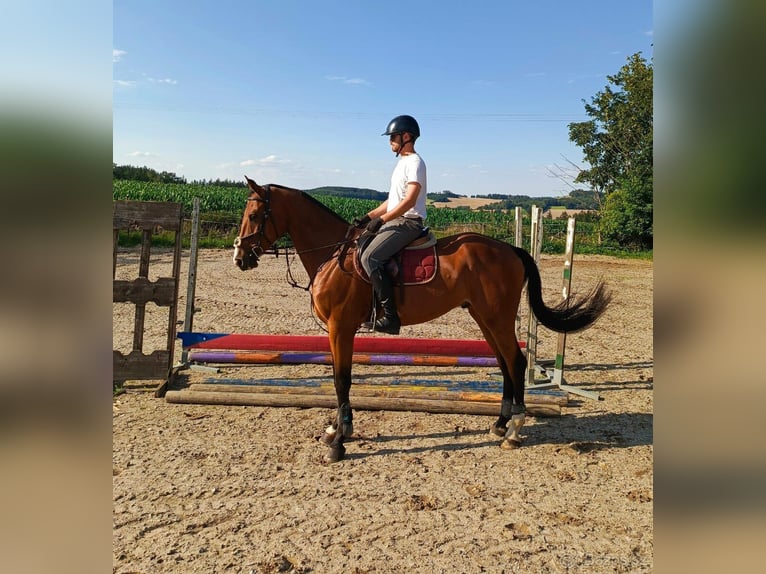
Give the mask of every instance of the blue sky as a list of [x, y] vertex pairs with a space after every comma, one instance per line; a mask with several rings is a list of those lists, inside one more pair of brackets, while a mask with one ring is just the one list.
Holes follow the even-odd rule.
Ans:
[[422, 134], [415, 147], [428, 165], [428, 192], [447, 190], [463, 195], [489, 194], [564, 195], [572, 188], [554, 175], [573, 162], [582, 165], [582, 152], [568, 141], [568, 123], [587, 120], [582, 100], [589, 101], [636, 51], [651, 59], [653, 36], [651, 0], [526, 1], [413, 1], [406, 3], [340, 0], [225, 0], [182, 3], [152, 0], [113, 1], [113, 160], [118, 164], [145, 165], [193, 179], [241, 179], [245, 173], [260, 183], [275, 183], [305, 189], [326, 185], [364, 187], [386, 191], [395, 160], [382, 133], [391, 117], [408, 113], [418, 118]]

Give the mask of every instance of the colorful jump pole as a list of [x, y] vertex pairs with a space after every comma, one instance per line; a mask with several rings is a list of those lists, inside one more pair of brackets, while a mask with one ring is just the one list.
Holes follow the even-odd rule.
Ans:
[[[290, 352], [330, 353], [329, 338], [325, 336], [207, 333], [179, 332], [178, 337], [182, 339], [183, 349], [209, 349], [241, 351], [267, 351]], [[494, 357], [494, 352], [485, 340], [404, 338], [396, 337], [375, 337], [357, 336], [354, 341], [354, 351], [358, 353], [383, 355], [388, 354], [487, 357]], [[520, 346], [524, 348], [524, 342], [520, 342]]]
[[[210, 350], [190, 350], [188, 354], [189, 360], [198, 363], [270, 364], [332, 364], [332, 357], [330, 353], [294, 352], [238, 351]], [[497, 367], [496, 357], [398, 354], [393, 353], [383, 354], [374, 354], [354, 353], [352, 360], [354, 364], [375, 365], [443, 366], [468, 367]]]

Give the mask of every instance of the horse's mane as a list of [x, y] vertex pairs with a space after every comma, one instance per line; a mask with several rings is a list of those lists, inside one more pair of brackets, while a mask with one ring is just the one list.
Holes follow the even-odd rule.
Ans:
[[336, 218], [341, 222], [348, 225], [348, 221], [347, 221], [337, 213], [327, 206], [312, 196], [305, 192], [301, 190], [286, 187], [281, 185], [275, 184], [270, 184], [273, 186], [290, 191], [298, 193], [325, 212], [332, 215]]

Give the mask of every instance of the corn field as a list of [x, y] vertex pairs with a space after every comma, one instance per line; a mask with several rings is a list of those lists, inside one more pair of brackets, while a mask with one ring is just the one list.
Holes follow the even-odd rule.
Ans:
[[[184, 235], [184, 240], [187, 245], [194, 197], [200, 198], [200, 226], [199, 243], [201, 247], [229, 247], [236, 236], [247, 193], [247, 188], [192, 184], [168, 184], [115, 179], [113, 183], [113, 200], [152, 201], [168, 201], [182, 204], [187, 231]], [[515, 220], [513, 212], [443, 208], [428, 206], [426, 225], [439, 237], [461, 232], [478, 232], [510, 243], [514, 241]], [[378, 205], [378, 201], [317, 194], [316, 199], [348, 221], [363, 215]], [[599, 243], [598, 224], [593, 222], [578, 222], [576, 230], [576, 251], [583, 253], [611, 253], [613, 249]], [[564, 253], [566, 233], [566, 220], [543, 219], [543, 253]], [[525, 213], [522, 220], [523, 246], [529, 250], [530, 214]], [[135, 244], [138, 240], [138, 234], [125, 234], [119, 238], [122, 245]]]

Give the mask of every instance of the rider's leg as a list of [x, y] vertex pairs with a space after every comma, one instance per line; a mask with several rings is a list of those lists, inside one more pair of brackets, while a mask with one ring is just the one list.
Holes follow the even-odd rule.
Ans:
[[374, 330], [392, 334], [398, 334], [400, 325], [394, 295], [393, 281], [386, 271], [385, 266], [388, 260], [419, 236], [422, 229], [420, 224], [404, 218], [398, 218], [382, 226], [361, 256], [361, 263], [372, 283], [377, 302], [382, 305], [384, 316], [371, 326]]
[[386, 271], [379, 269], [375, 269], [370, 276], [377, 300], [379, 301], [383, 309], [383, 317], [377, 319], [372, 327], [374, 331], [395, 335], [399, 334], [400, 328], [400, 322], [395, 301], [393, 281]]

